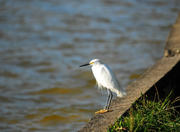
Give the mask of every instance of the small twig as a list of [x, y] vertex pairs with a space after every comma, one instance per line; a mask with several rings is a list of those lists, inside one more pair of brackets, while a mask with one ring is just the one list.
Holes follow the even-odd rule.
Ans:
[[180, 104], [179, 106], [175, 106], [165, 109], [168, 110], [178, 108], [180, 108]]
[[155, 87], [158, 99], [159, 102], [160, 100], [158, 89], [156, 85], [153, 86]]
[[180, 95], [178, 98], [177, 96], [173, 102], [172, 100], [172, 104], [176, 103], [176, 102], [180, 101]]

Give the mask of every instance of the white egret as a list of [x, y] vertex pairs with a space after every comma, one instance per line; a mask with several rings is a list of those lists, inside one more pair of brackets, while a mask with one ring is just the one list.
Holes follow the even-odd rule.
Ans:
[[94, 59], [89, 62], [89, 63], [81, 65], [80, 67], [86, 66], [90, 65], [94, 76], [98, 85], [99, 88], [103, 88], [107, 89], [108, 95], [107, 102], [105, 108], [102, 110], [97, 111], [96, 114], [100, 113], [104, 113], [109, 111], [109, 107], [113, 96], [112, 92], [116, 93], [117, 95], [117, 97], [122, 97], [127, 94], [126, 93], [125, 90], [121, 88], [117, 79], [115, 75], [109, 67], [110, 66], [108, 66], [100, 61], [99, 59]]

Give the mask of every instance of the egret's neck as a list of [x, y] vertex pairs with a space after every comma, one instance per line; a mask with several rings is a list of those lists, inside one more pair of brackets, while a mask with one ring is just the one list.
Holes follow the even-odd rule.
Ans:
[[102, 64], [98, 63], [94, 64], [93, 64], [91, 68], [93, 72], [99, 72], [102, 66]]

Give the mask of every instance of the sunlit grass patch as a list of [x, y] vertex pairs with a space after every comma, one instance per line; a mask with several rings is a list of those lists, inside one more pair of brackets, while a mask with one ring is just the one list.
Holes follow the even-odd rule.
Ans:
[[132, 108], [131, 107], [127, 114], [127, 115], [120, 117], [113, 125], [108, 128], [108, 132], [139, 132], [143, 131], [152, 132], [160, 131], [165, 132], [180, 132], [180, 113], [177, 111], [176, 111], [175, 107], [180, 107], [178, 106], [173, 106], [174, 103], [178, 101], [180, 101], [180, 98], [177, 98], [173, 101], [170, 100], [170, 93], [169, 96], [168, 96], [163, 100], [154, 101], [146, 99], [143, 97], [134, 104]]

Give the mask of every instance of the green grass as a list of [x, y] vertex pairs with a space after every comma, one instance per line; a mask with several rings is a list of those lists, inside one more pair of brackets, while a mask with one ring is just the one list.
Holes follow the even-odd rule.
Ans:
[[177, 98], [173, 101], [170, 100], [170, 94], [163, 100], [153, 101], [145, 99], [145, 97], [143, 97], [134, 104], [133, 105], [133, 106], [126, 115], [119, 118], [113, 125], [108, 128], [108, 132], [160, 132], [180, 132], [180, 115], [175, 109], [175, 107], [180, 107], [178, 106], [173, 106], [174, 103], [180, 100], [180, 98]]

